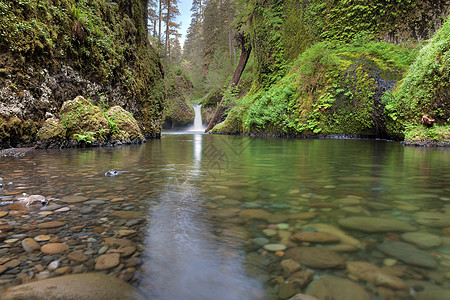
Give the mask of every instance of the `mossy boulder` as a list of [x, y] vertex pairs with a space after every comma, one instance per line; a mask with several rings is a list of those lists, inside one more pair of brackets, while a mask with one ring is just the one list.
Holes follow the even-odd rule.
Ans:
[[60, 112], [62, 125], [66, 130], [66, 136], [70, 139], [82, 140], [89, 141], [105, 139], [110, 133], [109, 123], [105, 116], [99, 107], [94, 105], [90, 102], [81, 96], [75, 97], [75, 99], [64, 102]]
[[38, 141], [39, 140], [46, 140], [57, 139], [57, 140], [65, 138], [66, 132], [61, 122], [58, 118], [52, 116], [52, 117], [47, 119], [39, 130], [37, 134]]
[[132, 139], [144, 139], [141, 131], [135, 119], [131, 113], [125, 110], [119, 106], [114, 106], [109, 109], [105, 114], [106, 117], [111, 127], [111, 138]]
[[105, 112], [100, 107], [96, 106], [81, 96], [79, 96], [72, 100], [64, 102], [60, 111], [60, 118], [52, 117], [47, 119], [37, 133], [39, 148], [59, 148], [87, 146], [107, 146], [136, 143], [140, 143], [146, 141], [137, 122], [131, 113], [118, 106], [114, 106]]

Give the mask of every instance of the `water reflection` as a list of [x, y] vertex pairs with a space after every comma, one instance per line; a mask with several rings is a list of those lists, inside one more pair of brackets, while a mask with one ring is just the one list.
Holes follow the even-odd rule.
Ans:
[[[239, 253], [239, 245], [243, 242], [226, 236], [218, 237], [216, 229], [210, 218], [210, 213], [204, 198], [192, 183], [201, 176], [201, 165], [203, 136], [199, 134], [193, 134], [193, 160], [191, 169], [183, 169], [183, 165], [172, 166], [170, 180], [165, 186], [165, 191], [159, 195], [159, 203], [152, 209], [148, 228], [146, 262], [143, 268], [143, 278], [140, 288], [147, 299], [162, 300], [174, 299], [193, 300], [208, 299], [225, 300], [232, 299], [241, 300], [262, 299], [264, 295], [262, 284], [255, 280], [248, 277], [243, 268], [243, 259]], [[184, 182], [180, 181], [182, 177]]]

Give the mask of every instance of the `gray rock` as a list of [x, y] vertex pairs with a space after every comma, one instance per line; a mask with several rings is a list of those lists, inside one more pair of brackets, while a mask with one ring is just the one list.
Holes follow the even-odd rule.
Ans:
[[62, 202], [69, 203], [75, 203], [84, 202], [88, 200], [88, 198], [87, 197], [75, 195], [70, 195], [72, 196], [66, 196], [61, 199]]
[[378, 246], [378, 249], [382, 252], [386, 254], [394, 257], [408, 264], [421, 267], [432, 268], [436, 268], [438, 264], [436, 260], [426, 252], [418, 249], [414, 246], [410, 244], [404, 242], [396, 241], [386, 242]]

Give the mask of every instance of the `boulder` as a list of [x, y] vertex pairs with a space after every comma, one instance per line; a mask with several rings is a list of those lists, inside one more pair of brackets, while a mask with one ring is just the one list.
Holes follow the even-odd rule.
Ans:
[[110, 133], [109, 125], [108, 121], [102, 112], [100, 108], [94, 105], [89, 101], [80, 96], [79, 96], [74, 99], [63, 103], [60, 113], [63, 127], [67, 128], [67, 134], [69, 138], [78, 140], [83, 139], [87, 142], [94, 140], [98, 140], [102, 139]]
[[144, 138], [137, 122], [131, 113], [125, 110], [119, 106], [114, 106], [107, 111], [105, 115], [110, 125], [111, 129], [111, 134], [112, 138], [129, 139], [136, 139], [136, 138], [144, 140]]

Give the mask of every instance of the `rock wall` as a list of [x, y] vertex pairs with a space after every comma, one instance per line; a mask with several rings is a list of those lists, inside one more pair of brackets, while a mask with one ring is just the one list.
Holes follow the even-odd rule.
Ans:
[[158, 56], [148, 41], [146, 27], [147, 0], [105, 2], [101, 1], [49, 0], [13, 1], [0, 3], [1, 8], [5, 13], [0, 15], [0, 148], [19, 147], [34, 145], [36, 141], [36, 133], [47, 118], [46, 114], [57, 114], [64, 102], [81, 95], [100, 107], [106, 109], [113, 106], [119, 106], [132, 113], [146, 137], [158, 137], [161, 130], [164, 90], [162, 79], [164, 75]]

